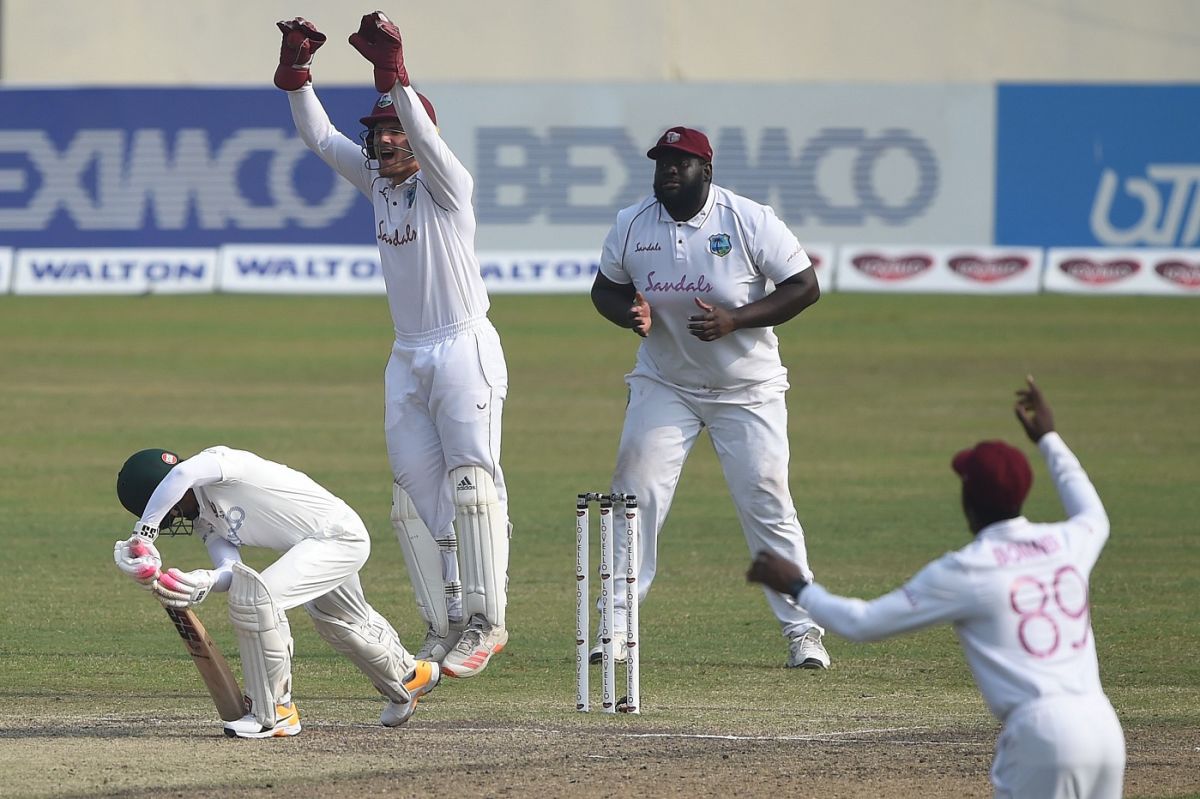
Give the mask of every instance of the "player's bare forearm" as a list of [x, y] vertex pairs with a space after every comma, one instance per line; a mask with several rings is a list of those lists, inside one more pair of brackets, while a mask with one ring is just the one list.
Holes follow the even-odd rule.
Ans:
[[591, 290], [591, 297], [593, 304], [599, 313], [614, 324], [630, 330], [635, 324], [630, 316], [630, 310], [635, 301], [637, 291], [632, 284], [620, 284], [612, 281], [602, 275], [598, 274]]
[[736, 329], [775, 326], [783, 323], [793, 318], [820, 298], [820, 291], [817, 279], [811, 268], [806, 270], [776, 285], [775, 289], [772, 293], [757, 301], [735, 309], [731, 313]]

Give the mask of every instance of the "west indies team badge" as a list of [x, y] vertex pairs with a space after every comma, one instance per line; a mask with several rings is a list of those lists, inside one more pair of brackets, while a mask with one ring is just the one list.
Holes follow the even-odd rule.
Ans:
[[709, 249], [711, 253], [721, 257], [726, 256], [732, 249], [731, 242], [729, 234], [723, 233], [711, 235], [709, 238]]

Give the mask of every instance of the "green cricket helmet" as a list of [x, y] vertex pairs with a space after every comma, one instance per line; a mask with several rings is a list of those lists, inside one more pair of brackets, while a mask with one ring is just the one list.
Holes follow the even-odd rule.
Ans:
[[[136, 452], [127, 459], [118, 474], [116, 486], [118, 497], [123, 507], [139, 519], [144, 513], [150, 498], [156, 488], [180, 460], [176, 453], [164, 449], [152, 448]], [[160, 533], [169, 535], [192, 531], [182, 529], [183, 517], [174, 507], [160, 523]]]

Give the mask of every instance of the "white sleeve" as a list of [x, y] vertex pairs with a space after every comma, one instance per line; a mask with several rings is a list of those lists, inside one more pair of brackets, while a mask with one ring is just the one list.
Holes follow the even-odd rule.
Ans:
[[301, 139], [308, 148], [369, 198], [373, 179], [360, 146], [337, 130], [332, 123], [310, 84], [306, 84], [301, 89], [287, 93], [295, 126]]
[[459, 210], [469, 207], [473, 190], [473, 178], [442, 138], [435, 124], [429, 117], [415, 91], [396, 82], [390, 93], [398, 116], [419, 164], [425, 183], [436, 202], [450, 210]]
[[149, 499], [139, 523], [157, 528], [170, 509], [174, 507], [192, 487], [207, 485], [218, 482], [223, 478], [219, 459], [210, 452], [202, 452], [177, 464], [157, 486]]
[[944, 622], [952, 622], [970, 615], [975, 605], [974, 589], [965, 573], [946, 557], [929, 564], [902, 587], [869, 602], [832, 594], [818, 584], [809, 585], [801, 594], [800, 603], [818, 624], [852, 641], [872, 641]]
[[232, 543], [219, 535], [208, 535], [204, 542], [212, 560], [217, 575], [212, 590], [220, 592], [227, 591], [231, 582], [233, 564], [241, 561], [239, 549]]
[[1097, 492], [1077, 458], [1055, 431], [1044, 435], [1038, 442], [1038, 447], [1046, 461], [1050, 474], [1065, 510], [1069, 518], [1068, 527], [1071, 545], [1081, 547], [1090, 554], [1091, 562], [1095, 562], [1108, 537], [1110, 528], [1108, 517]]
[[633, 280], [623, 265], [623, 246], [620, 240], [619, 230], [622, 226], [619, 218], [609, 231], [604, 242], [600, 259], [599, 270], [603, 275], [614, 283], [628, 284]]
[[801, 246], [794, 233], [778, 218], [770, 207], [764, 206], [763, 215], [756, 230], [752, 256], [755, 265], [762, 274], [776, 284], [793, 277], [811, 266], [811, 260]]

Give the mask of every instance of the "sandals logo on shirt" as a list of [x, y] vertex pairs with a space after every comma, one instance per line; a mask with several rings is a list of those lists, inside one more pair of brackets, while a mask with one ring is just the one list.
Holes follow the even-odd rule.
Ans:
[[709, 251], [714, 254], [720, 257], [726, 256], [732, 249], [731, 242], [729, 234], [723, 233], [711, 235], [709, 238]]

